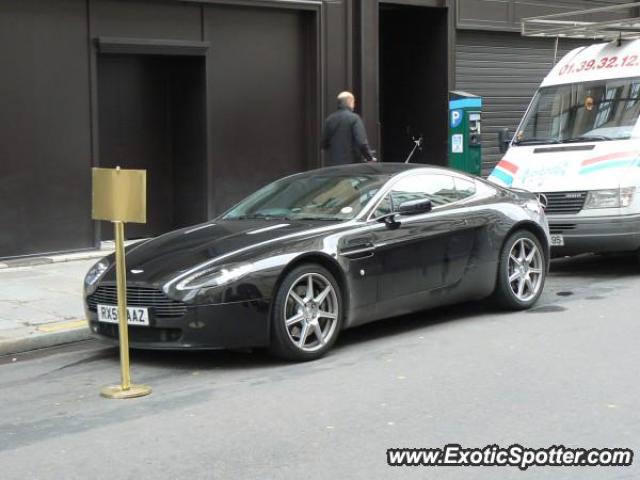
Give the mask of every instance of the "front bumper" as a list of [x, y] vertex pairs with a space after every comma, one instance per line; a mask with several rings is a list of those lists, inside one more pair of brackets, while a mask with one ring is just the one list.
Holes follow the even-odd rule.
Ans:
[[578, 215], [547, 215], [551, 234], [562, 234], [565, 246], [551, 246], [551, 256], [573, 255], [583, 253], [630, 252], [640, 249], [640, 215], [616, 215], [597, 217], [586, 217]]
[[[185, 314], [179, 317], [166, 318], [154, 317], [152, 312], [149, 326], [128, 326], [130, 348], [139, 349], [166, 349], [170, 350], [191, 349], [218, 349], [268, 346], [269, 342], [269, 303], [261, 300], [188, 307]], [[85, 303], [85, 310], [90, 329], [94, 336], [114, 343], [118, 343], [118, 325], [109, 323], [99, 322], [96, 312], [90, 310]]]

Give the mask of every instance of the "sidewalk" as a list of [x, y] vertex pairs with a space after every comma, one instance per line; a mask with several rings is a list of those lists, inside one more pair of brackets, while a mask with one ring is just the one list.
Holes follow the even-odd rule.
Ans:
[[13, 354], [90, 338], [82, 303], [82, 285], [85, 274], [97, 259], [109, 254], [111, 250], [107, 249], [48, 257], [29, 258], [0, 262], [0, 355]]

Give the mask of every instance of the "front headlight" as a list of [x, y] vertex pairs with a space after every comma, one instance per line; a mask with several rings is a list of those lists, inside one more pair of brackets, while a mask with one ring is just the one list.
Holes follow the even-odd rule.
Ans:
[[632, 203], [635, 191], [635, 187], [623, 187], [625, 188], [590, 191], [587, 196], [584, 207], [585, 209], [604, 208], [622, 208], [627, 207]]
[[109, 263], [104, 259], [101, 260], [93, 265], [86, 275], [84, 281], [85, 290], [86, 290], [88, 294], [93, 293], [95, 290], [96, 285], [99, 279], [102, 277], [109, 267]]
[[176, 289], [180, 291], [217, 287], [233, 282], [241, 278], [254, 269], [252, 263], [237, 263], [227, 265], [214, 267], [197, 272], [183, 279], [176, 285]]

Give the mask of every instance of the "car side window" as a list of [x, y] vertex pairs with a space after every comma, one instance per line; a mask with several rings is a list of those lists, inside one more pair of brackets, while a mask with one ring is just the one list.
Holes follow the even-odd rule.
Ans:
[[441, 206], [467, 198], [475, 194], [476, 189], [474, 181], [459, 178], [444, 174], [421, 174], [405, 178], [397, 182], [390, 191], [380, 203], [374, 213], [374, 219], [397, 210], [402, 203], [414, 200], [431, 200], [433, 207]]
[[382, 216], [386, 215], [392, 212], [393, 208], [391, 203], [391, 199], [388, 193], [380, 202], [377, 207], [373, 215], [374, 218], [378, 218]]
[[457, 200], [457, 196], [453, 177], [442, 174], [423, 174], [405, 178], [399, 181], [392, 189], [390, 193], [393, 206], [395, 210], [404, 202], [415, 200], [431, 200], [434, 207], [445, 205]]
[[461, 178], [457, 177], [454, 180], [455, 188], [456, 192], [457, 200], [463, 200], [476, 194], [476, 186], [474, 181]]

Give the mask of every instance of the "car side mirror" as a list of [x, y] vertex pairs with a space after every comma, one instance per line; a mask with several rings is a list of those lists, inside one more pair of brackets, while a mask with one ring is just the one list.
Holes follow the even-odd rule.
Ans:
[[423, 213], [427, 213], [431, 211], [433, 207], [431, 199], [420, 199], [416, 200], [413, 200], [402, 203], [398, 208], [397, 213], [404, 215], [414, 215]]
[[402, 223], [396, 219], [396, 215], [405, 215], [407, 216], [430, 212], [432, 209], [432, 202], [428, 199], [419, 199], [402, 203], [398, 208], [397, 211], [391, 212], [376, 218], [376, 221], [384, 223], [391, 230], [397, 229]]
[[391, 230], [394, 230], [400, 227], [401, 223], [400, 222], [396, 220], [396, 217], [397, 213], [393, 212], [395, 213], [389, 213], [377, 218], [376, 221], [383, 223], [384, 223], [387, 228]]
[[505, 153], [508, 149], [512, 140], [513, 135], [508, 128], [504, 128], [498, 131], [498, 144], [500, 153]]

